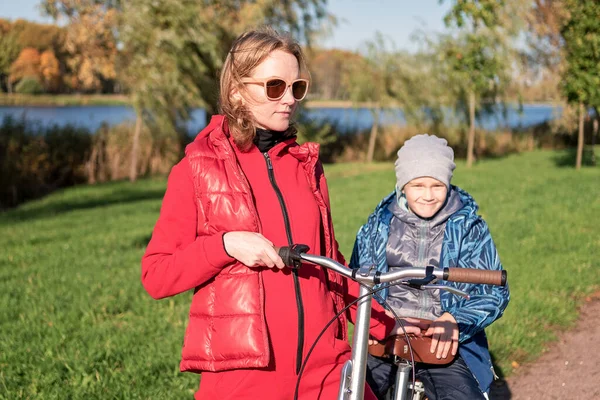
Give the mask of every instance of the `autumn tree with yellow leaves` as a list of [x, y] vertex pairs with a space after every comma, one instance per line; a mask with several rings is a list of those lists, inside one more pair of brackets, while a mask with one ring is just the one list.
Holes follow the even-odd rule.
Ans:
[[43, 4], [45, 11], [57, 20], [66, 20], [65, 28], [66, 32], [64, 47], [68, 55], [66, 63], [69, 72], [65, 78], [71, 88], [78, 92], [101, 92], [104, 82], [116, 79], [117, 41], [115, 36], [118, 22], [116, 9], [106, 2], [87, 0], [45, 0]]
[[37, 80], [41, 80], [40, 71], [40, 64], [41, 60], [40, 53], [34, 48], [29, 47], [22, 50], [17, 58], [10, 68], [9, 82], [14, 83], [25, 78], [29, 78]]
[[55, 92], [59, 89], [61, 82], [61, 74], [60, 65], [59, 61], [55, 55], [54, 51], [49, 49], [43, 52], [40, 56], [40, 74], [41, 80], [47, 92]]

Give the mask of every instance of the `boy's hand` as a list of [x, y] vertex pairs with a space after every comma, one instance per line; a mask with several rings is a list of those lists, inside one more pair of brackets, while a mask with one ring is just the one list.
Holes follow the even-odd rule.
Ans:
[[[414, 318], [400, 318], [402, 325], [396, 320], [396, 326], [394, 326], [394, 330], [390, 333], [390, 336], [395, 335], [404, 335], [404, 332], [409, 333], [415, 334], [417, 336], [421, 336], [421, 331], [427, 328], [421, 322], [421, 320]], [[373, 339], [369, 339], [369, 345], [378, 343], [378, 341]], [[386, 314], [393, 318], [392, 314], [386, 310]], [[404, 330], [401, 326], [404, 325]]]
[[[414, 334], [417, 336], [421, 336], [422, 329], [423, 331], [428, 326], [424, 326], [421, 320], [412, 318], [401, 318], [402, 324], [397, 320], [394, 328], [390, 335], [404, 335], [404, 331], [408, 334]], [[378, 343], [378, 341], [373, 339], [369, 339], [369, 345]], [[386, 314], [393, 318], [393, 315], [386, 310]], [[403, 324], [404, 330], [402, 327]]]
[[396, 320], [396, 326], [393, 332], [398, 335], [403, 335], [405, 329], [406, 333], [411, 333], [416, 335], [421, 336], [422, 331], [427, 330], [429, 324], [420, 319], [407, 317], [399, 319], [403, 322], [404, 327], [403, 331], [401, 324]]
[[449, 353], [453, 356], [455, 356], [457, 352], [459, 343], [458, 344], [459, 332], [457, 322], [451, 314], [446, 312], [433, 322], [429, 328], [425, 333], [424, 336], [431, 336], [432, 340], [430, 350], [431, 353], [436, 353], [436, 359], [447, 358]]

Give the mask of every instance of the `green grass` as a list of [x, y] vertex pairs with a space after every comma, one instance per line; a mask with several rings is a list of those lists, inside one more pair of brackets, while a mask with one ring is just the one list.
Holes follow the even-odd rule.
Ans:
[[[198, 385], [198, 375], [178, 373], [178, 363], [191, 293], [160, 301], [153, 301], [141, 287], [139, 262], [159, 212], [166, 180], [156, 179], [130, 184], [125, 182], [70, 188], [0, 215], [0, 399], [150, 399], [191, 398]], [[572, 324], [584, 296], [600, 288], [599, 260], [600, 256], [600, 168], [587, 167], [580, 171], [556, 165], [568, 154], [557, 152], [537, 152], [500, 159], [483, 161], [468, 171], [460, 162], [453, 181], [474, 195], [490, 227], [509, 277], [512, 299], [504, 317], [488, 330], [491, 347], [497, 363], [506, 373], [510, 373], [510, 363], [530, 360], [541, 352], [558, 330]], [[394, 183], [393, 164], [379, 164], [366, 168], [358, 163], [327, 166], [335, 227], [343, 253], [349, 258], [356, 231], [381, 198], [390, 191]]]

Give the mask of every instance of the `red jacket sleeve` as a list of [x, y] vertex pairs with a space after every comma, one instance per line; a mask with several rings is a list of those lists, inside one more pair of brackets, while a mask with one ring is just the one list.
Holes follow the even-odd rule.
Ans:
[[[381, 305], [376, 300], [372, 300], [372, 305], [370, 327], [370, 334], [378, 340], [382, 340], [389, 336], [395, 327], [395, 320], [387, 315]], [[358, 298], [359, 290], [359, 284], [352, 280], [346, 278], [347, 283], [346, 287], [347, 291], [343, 294], [347, 305]], [[320, 177], [320, 188], [327, 206], [331, 210], [327, 181], [323, 172]], [[345, 259], [339, 250], [339, 245], [335, 239], [335, 243], [336, 259], [339, 263], [347, 266]], [[349, 319], [353, 324], [356, 320], [357, 305], [350, 306]], [[323, 166], [319, 165], [320, 169]]]
[[190, 165], [186, 158], [173, 167], [168, 179], [167, 188], [162, 204], [159, 217], [153, 231], [152, 236], [141, 262], [142, 269], [141, 280], [146, 291], [154, 298], [158, 299], [178, 294], [194, 288], [206, 282], [220, 272], [222, 268], [234, 260], [225, 252], [222, 239], [224, 232], [220, 232], [206, 236], [197, 236], [197, 210]]

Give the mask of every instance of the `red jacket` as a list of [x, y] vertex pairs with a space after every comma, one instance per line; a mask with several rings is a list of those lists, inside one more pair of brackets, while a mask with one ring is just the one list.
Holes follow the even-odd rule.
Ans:
[[[223, 116], [214, 116], [210, 123], [186, 149], [186, 157], [175, 169], [189, 163], [190, 181], [174, 181], [170, 178], [160, 216], [142, 262], [142, 282], [147, 291], [155, 298], [163, 298], [195, 288], [190, 311], [190, 320], [186, 331], [180, 367], [182, 371], [219, 371], [231, 369], [266, 367], [269, 362], [269, 343], [264, 313], [264, 287], [260, 270], [249, 268], [229, 257], [223, 249], [222, 236], [226, 231], [249, 231], [260, 232], [260, 224], [249, 184], [236, 159], [235, 152], [229, 141], [226, 124]], [[318, 159], [318, 144], [308, 143], [302, 146], [292, 145], [286, 150], [294, 157], [299, 160], [306, 174], [320, 212], [323, 229], [324, 255], [344, 263], [335, 240], [331, 219], [327, 187], [322, 167]], [[346, 280], [336, 273], [328, 271], [327, 278], [335, 309], [339, 311], [347, 302], [348, 290]], [[196, 217], [195, 224], [184, 220], [181, 209], [184, 185], [193, 186]], [[343, 313], [339, 319], [338, 338], [347, 340], [346, 317]], [[382, 338], [394, 324], [385, 319], [385, 326], [375, 324], [376, 336]], [[190, 238], [185, 242], [180, 237]]]

